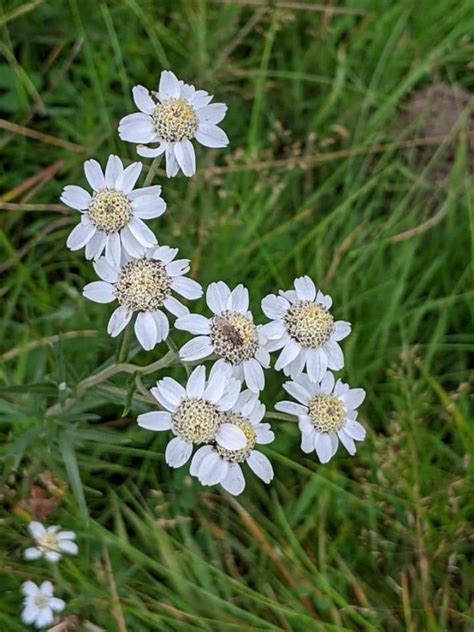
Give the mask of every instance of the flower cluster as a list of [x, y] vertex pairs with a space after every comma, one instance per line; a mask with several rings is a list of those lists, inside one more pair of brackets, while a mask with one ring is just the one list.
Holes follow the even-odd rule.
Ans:
[[[42, 524], [36, 521], [31, 521], [28, 526], [29, 533], [34, 542], [34, 546], [27, 548], [23, 554], [24, 559], [30, 561], [43, 558], [52, 563], [58, 562], [63, 554], [76, 555], [78, 551], [78, 547], [75, 541], [76, 535], [73, 531], [63, 531], [56, 525], [45, 528]], [[54, 597], [54, 590], [51, 581], [45, 581], [39, 586], [28, 580], [22, 584], [22, 592], [24, 596], [22, 616], [22, 620], [27, 626], [31, 624], [38, 628], [49, 626], [53, 623], [55, 613], [61, 612], [65, 607], [65, 602], [58, 598]]]
[[[137, 340], [143, 349], [150, 350], [170, 336], [169, 313], [176, 318], [174, 327], [193, 335], [179, 350], [179, 360], [186, 366], [197, 364], [184, 386], [168, 376], [158, 380], [150, 393], [156, 401], [156, 410], [138, 415], [138, 425], [146, 430], [172, 432], [165, 453], [166, 464], [176, 469], [190, 461], [189, 473], [205, 486], [219, 484], [234, 496], [241, 493], [245, 486], [243, 463], [267, 484], [274, 478], [270, 460], [256, 447], [271, 443], [274, 439], [260, 395], [265, 386], [265, 370], [270, 369], [271, 352], [279, 351], [274, 368], [290, 378], [283, 387], [297, 401], [281, 401], [275, 409], [298, 418], [303, 452], [315, 451], [322, 464], [331, 459], [340, 441], [351, 455], [356, 451], [355, 442], [365, 438], [365, 430], [357, 420], [357, 409], [366, 395], [362, 389], [351, 389], [331, 374], [345, 366], [340, 342], [351, 333], [351, 324], [334, 318], [331, 312], [332, 299], [318, 290], [308, 275], [295, 279], [294, 288], [264, 297], [260, 307], [270, 322], [257, 324], [250, 309], [249, 291], [241, 284], [231, 289], [223, 280], [212, 283], [206, 289], [207, 314], [191, 313], [182, 300], [196, 300], [204, 294], [200, 284], [187, 276], [191, 266], [188, 259], [176, 259], [178, 250], [160, 243], [145, 222], [160, 217], [166, 210], [160, 187], [150, 183], [158, 162], [153, 165], [142, 188], [135, 188], [143, 166], [138, 161], [125, 168], [118, 156], [108, 157], [104, 172], [96, 160], [87, 160], [83, 168], [92, 192], [77, 186], [66, 186], [61, 197], [64, 203], [80, 212], [80, 221], [66, 241], [71, 251], [83, 248], [100, 280], [85, 285], [83, 296], [98, 303], [118, 303], [109, 320], [107, 332], [116, 338], [132, 321]], [[121, 140], [138, 144], [137, 153], [144, 158], [166, 159], [166, 174], [172, 178], [180, 170], [189, 177], [197, 170], [193, 138], [206, 147], [224, 147], [229, 143], [226, 135], [217, 125], [226, 115], [227, 105], [212, 102], [212, 96], [179, 80], [171, 71], [162, 71], [157, 92], [135, 85], [132, 96], [139, 111], [121, 119], [118, 130]], [[203, 363], [209, 360], [213, 363], [208, 371]]]

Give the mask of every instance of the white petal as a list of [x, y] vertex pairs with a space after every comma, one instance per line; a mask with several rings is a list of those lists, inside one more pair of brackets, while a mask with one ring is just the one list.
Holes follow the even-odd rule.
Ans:
[[179, 251], [177, 248], [171, 248], [168, 246], [160, 246], [152, 250], [153, 257], [152, 258], [160, 261], [166, 265], [170, 263], [177, 255]]
[[324, 375], [327, 369], [327, 358], [326, 354], [323, 349], [308, 349], [307, 352], [307, 368], [308, 374], [311, 380], [315, 382], [319, 382]]
[[175, 322], [175, 328], [186, 331], [195, 335], [204, 335], [209, 334], [211, 329], [209, 319], [199, 314], [190, 314], [178, 318]]
[[67, 553], [71, 555], [76, 555], [78, 552], [78, 547], [76, 543], [69, 540], [62, 540], [64, 541], [59, 541], [59, 548], [61, 552]]
[[104, 249], [106, 242], [107, 235], [104, 233], [97, 230], [94, 235], [90, 238], [86, 245], [85, 256], [87, 260], [95, 260], [100, 257]]
[[273, 442], [275, 437], [274, 432], [269, 429], [269, 424], [260, 424], [255, 428], [256, 436], [256, 442], [263, 445], [268, 444]]
[[285, 298], [271, 294], [267, 296], [263, 299], [261, 304], [262, 310], [267, 317], [271, 319], [281, 319], [286, 313], [290, 306], [289, 302]]
[[65, 602], [61, 599], [54, 597], [52, 597], [49, 601], [49, 605], [53, 611], [57, 612], [61, 612], [65, 607]]
[[163, 303], [165, 308], [171, 313], [176, 316], [179, 317], [183, 316], [189, 313], [188, 308], [181, 304], [178, 300], [171, 296], [167, 297]]
[[297, 293], [298, 299], [303, 300], [314, 301], [316, 297], [316, 289], [314, 283], [311, 278], [307, 276], [296, 278], [294, 282], [295, 289]]
[[175, 437], [167, 445], [165, 453], [165, 461], [170, 467], [177, 468], [181, 466], [189, 460], [192, 452], [192, 444], [185, 441], [179, 437]]
[[320, 303], [329, 310], [332, 305], [332, 298], [328, 295], [324, 295], [322, 292], [318, 291], [317, 294], [316, 298], [316, 302]]
[[214, 314], [219, 314], [226, 309], [231, 293], [230, 288], [222, 281], [214, 282], [209, 285], [206, 292], [206, 300], [209, 307]]
[[146, 246], [134, 236], [128, 224], [121, 230], [120, 235], [122, 245], [126, 252], [133, 258], [138, 258], [142, 256], [145, 252]]
[[223, 395], [226, 386], [229, 380], [228, 372], [218, 371], [212, 371], [209, 378], [208, 383], [205, 389], [204, 398], [215, 404], [217, 404]]
[[227, 110], [227, 106], [222, 103], [213, 103], [203, 107], [198, 110], [198, 114], [199, 120], [201, 124], [206, 123], [217, 124], [222, 121], [225, 116]]
[[315, 450], [314, 433], [315, 432], [310, 432], [312, 433], [302, 433], [301, 438], [301, 450], [305, 453], [307, 454], [312, 452]]
[[239, 380], [235, 379], [229, 379], [226, 385], [223, 396], [219, 399], [218, 406], [219, 410], [224, 412], [231, 409], [235, 404], [238, 398], [241, 388], [241, 384]]
[[195, 152], [192, 143], [188, 140], [184, 140], [176, 143], [175, 142], [174, 151], [176, 159], [180, 167], [184, 174], [189, 177], [194, 175], [196, 171], [196, 161]]
[[201, 285], [197, 282], [191, 279], [184, 277], [175, 277], [172, 282], [172, 289], [182, 296], [187, 299], [194, 300], [202, 296], [203, 292]]
[[87, 209], [89, 205], [92, 198], [90, 194], [85, 190], [81, 187], [74, 185], [67, 185], [63, 190], [60, 198], [63, 203], [72, 208], [78, 210], [83, 210]]
[[360, 441], [364, 440], [366, 436], [366, 430], [358, 421], [348, 419], [343, 428], [344, 432], [355, 440]]
[[196, 90], [191, 86], [186, 86], [186, 88], [193, 88], [194, 92], [192, 95], [188, 95], [189, 102], [197, 109], [203, 108], [205, 106], [209, 104], [213, 97], [203, 90]]
[[57, 563], [61, 558], [61, 554], [55, 551], [47, 551], [44, 555], [44, 556], [48, 562], [53, 563]]
[[179, 353], [180, 357], [183, 361], [188, 362], [205, 358], [209, 356], [213, 353], [213, 347], [209, 336], [199, 336], [189, 341], [181, 348]]
[[344, 359], [341, 347], [338, 343], [332, 340], [328, 340], [323, 346], [323, 348], [326, 353], [328, 360], [328, 367], [333, 370], [339, 370], [343, 368], [344, 364]]
[[103, 281], [96, 281], [98, 282], [93, 282], [86, 285], [83, 290], [83, 294], [86, 298], [95, 302], [104, 304], [109, 303], [115, 300], [115, 290], [114, 286], [107, 282]]
[[90, 185], [95, 191], [99, 191], [105, 188], [105, 179], [100, 164], [96, 160], [90, 159], [92, 160], [87, 160], [84, 164], [85, 175]]
[[189, 260], [185, 259], [180, 259], [171, 262], [165, 266], [167, 272], [169, 276], [174, 277], [183, 275], [187, 273], [190, 269]]
[[107, 261], [111, 266], [116, 267], [120, 267], [121, 259], [121, 243], [119, 233], [114, 233], [116, 234], [108, 235], [107, 237], [105, 249], [105, 256]]
[[176, 176], [179, 170], [179, 166], [174, 154], [174, 144], [169, 142], [166, 146], [166, 173], [167, 177], [172, 177]]
[[263, 418], [265, 416], [266, 408], [264, 404], [260, 402], [258, 402], [254, 409], [250, 414], [249, 417], [249, 421], [250, 421], [252, 425], [258, 424]]
[[335, 384], [335, 380], [333, 374], [329, 371], [327, 371], [323, 377], [321, 381], [321, 392], [327, 394], [333, 393], [332, 392]]
[[186, 387], [186, 392], [188, 397], [193, 398], [202, 398], [204, 392], [206, 375], [206, 370], [204, 366], [197, 366], [193, 371], [188, 379]]
[[299, 416], [298, 419], [298, 424], [299, 428], [303, 435], [304, 434], [314, 434], [314, 428], [313, 424], [309, 415], [305, 415], [303, 416]]
[[153, 412], [143, 413], [137, 417], [137, 422], [139, 426], [145, 429], [153, 431], [162, 431], [166, 430], [171, 429], [172, 425], [171, 416], [169, 412], [163, 411], [151, 411]]
[[144, 219], [151, 219], [159, 217], [166, 211], [166, 204], [164, 200], [157, 195], [144, 195], [139, 197], [132, 202], [132, 206], [135, 216]]
[[249, 389], [254, 392], [257, 393], [263, 390], [265, 383], [265, 379], [263, 370], [261, 366], [258, 361], [253, 358], [243, 363], [244, 374], [245, 376], [245, 381]]
[[128, 225], [130, 230], [139, 243], [146, 247], [152, 247], [157, 244], [157, 240], [154, 234], [148, 226], [140, 219], [136, 217], [132, 217]]
[[150, 116], [142, 113], [135, 113], [126, 116], [120, 120], [118, 129], [121, 140], [136, 143], [145, 143], [152, 142], [156, 137], [156, 132], [152, 120]]
[[299, 402], [307, 406], [311, 397], [310, 393], [301, 385], [296, 382], [288, 381], [283, 384], [283, 388], [293, 397]]
[[292, 415], [298, 416], [307, 415], [308, 411], [307, 407], [297, 403], [288, 401], [283, 401], [275, 403], [275, 410], [283, 412]]
[[118, 176], [123, 172], [123, 164], [121, 160], [118, 156], [114, 155], [110, 155], [107, 162], [105, 170], [105, 183], [106, 187], [115, 189]]
[[212, 446], [206, 445], [198, 449], [194, 455], [190, 467], [190, 475], [199, 477], [199, 471], [201, 464], [206, 456], [210, 454], [213, 450]]
[[212, 485], [220, 483], [226, 477], [228, 470], [228, 463], [224, 460], [213, 450], [211, 453], [204, 457], [199, 467], [198, 476], [202, 485]]
[[48, 606], [43, 608], [39, 612], [38, 616], [37, 616], [35, 624], [37, 628], [40, 628], [48, 626], [53, 622], [54, 617], [52, 609]]
[[45, 528], [40, 522], [36, 521], [31, 521], [28, 526], [28, 530], [30, 534], [33, 538], [37, 539], [45, 535], [46, 534], [46, 530]]
[[270, 366], [270, 356], [269, 352], [265, 349], [261, 347], [257, 350], [257, 351], [255, 355], [256, 358], [263, 368], [268, 369]]
[[119, 272], [107, 262], [106, 258], [103, 257], [92, 263], [97, 274], [101, 279], [110, 283], [114, 283], [118, 281], [119, 276]]
[[135, 189], [128, 194], [128, 198], [133, 202], [138, 201], [142, 202], [142, 198], [147, 198], [156, 199], [161, 196], [162, 187], [159, 185], [152, 185], [136, 189]]
[[284, 369], [285, 374], [290, 376], [293, 380], [297, 378], [302, 372], [304, 368], [307, 358], [308, 350], [302, 349], [299, 355], [288, 365]]
[[253, 449], [247, 459], [247, 463], [249, 466], [258, 477], [266, 483], [270, 483], [273, 478], [274, 474], [272, 465], [268, 458], [263, 454]]
[[119, 335], [128, 324], [132, 317], [133, 313], [120, 305], [112, 314], [109, 320], [107, 328], [107, 332], [110, 336], [115, 337]]
[[336, 321], [334, 324], [334, 331], [332, 336], [335, 341], [339, 341], [345, 339], [351, 332], [351, 323], [344, 321]]
[[278, 339], [282, 337], [286, 331], [286, 328], [283, 320], [277, 319], [279, 320], [274, 320], [266, 324], [261, 327], [263, 333], [267, 339]]
[[350, 408], [354, 409], [361, 405], [365, 398], [366, 393], [364, 389], [360, 388], [351, 389], [347, 390], [341, 395], [340, 399]]
[[315, 446], [318, 457], [321, 463], [327, 463], [331, 458], [333, 453], [332, 449], [332, 445], [330, 437], [328, 433], [319, 433], [315, 441]]
[[186, 392], [183, 386], [173, 379], [168, 377], [165, 377], [157, 383], [157, 387], [165, 398], [170, 402], [175, 405], [179, 405], [186, 396]]
[[222, 447], [229, 450], [239, 450], [244, 448], [247, 443], [246, 437], [242, 430], [233, 424], [225, 422], [221, 424], [215, 438], [216, 442]]
[[21, 586], [21, 591], [23, 595], [28, 596], [34, 596], [38, 593], [39, 589], [37, 585], [33, 582], [29, 580], [24, 582]]
[[136, 336], [141, 346], [146, 350], [150, 350], [154, 348], [157, 343], [157, 329], [155, 321], [152, 314], [149, 312], [140, 312], [137, 317], [134, 328]]
[[329, 436], [331, 441], [332, 449], [331, 459], [336, 453], [338, 448], [339, 442], [338, 437], [336, 433], [331, 433]]
[[204, 146], [211, 148], [220, 148], [225, 147], [229, 144], [229, 140], [226, 134], [222, 129], [211, 123], [203, 123], [198, 125], [195, 135], [196, 140]]
[[[150, 389], [150, 392], [160, 405], [168, 411], [175, 412], [178, 407], [178, 404], [174, 403], [166, 398], [158, 387], [154, 387]], [[180, 403], [181, 399], [179, 402]]]
[[57, 535], [59, 541], [66, 540], [75, 540], [76, 538], [76, 533], [72, 531], [60, 531]]
[[342, 430], [341, 430], [337, 433], [339, 439], [344, 446], [347, 451], [350, 455], [354, 455], [356, 452], [356, 446], [353, 439]]
[[180, 87], [178, 79], [172, 71], [168, 71], [164, 70], [166, 71], [162, 71], [159, 84], [159, 96], [160, 100], [172, 98], [178, 98], [180, 95]]
[[234, 289], [231, 293], [229, 305], [229, 309], [245, 315], [248, 310], [249, 306], [249, 294], [247, 289], [241, 284], [234, 288]]
[[155, 104], [153, 100], [150, 95], [149, 91], [145, 87], [138, 85], [132, 88], [133, 99], [138, 109], [142, 112], [146, 114], [151, 115], [155, 108]]
[[[166, 148], [166, 144], [162, 144], [155, 148], [151, 148], [144, 145], [138, 145], [136, 149], [138, 155], [142, 157], [149, 158], [153, 158], [157, 157], [161, 155], [165, 152]], [[150, 141], [144, 141], [147, 142], [152, 142]]]
[[136, 162], [128, 166], [118, 177], [116, 182], [116, 186], [117, 190], [122, 192], [126, 194], [132, 191], [140, 175], [142, 168], [142, 163]]
[[301, 351], [301, 348], [299, 344], [293, 340], [290, 340], [285, 346], [281, 352], [275, 364], [275, 370], [281, 370], [296, 358]]
[[70, 250], [75, 251], [83, 248], [96, 232], [95, 226], [91, 224], [86, 224], [80, 223], [72, 230], [68, 237], [66, 244]]
[[225, 478], [221, 482], [222, 487], [228, 492], [233, 495], [236, 496], [240, 494], [244, 491], [245, 487], [245, 480], [240, 465], [237, 463], [229, 463], [227, 474]]
[[28, 561], [35, 560], [36, 560], [42, 557], [42, 554], [40, 550], [34, 547], [28, 547], [23, 553], [23, 558]]
[[22, 612], [21, 617], [24, 624], [29, 625], [35, 622], [40, 612], [39, 608], [33, 603], [28, 602]]
[[152, 312], [153, 319], [154, 318], [157, 330], [157, 343], [167, 339], [169, 334], [169, 322], [167, 316], [160, 310], [156, 310]]

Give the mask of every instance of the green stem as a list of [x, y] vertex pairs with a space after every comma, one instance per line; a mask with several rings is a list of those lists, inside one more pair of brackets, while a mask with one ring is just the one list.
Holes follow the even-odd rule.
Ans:
[[128, 353], [132, 328], [132, 327], [128, 326], [130, 327], [126, 327], [122, 338], [120, 344], [117, 355], [117, 359], [118, 363], [122, 363], [126, 360]]
[[144, 182], [144, 187], [146, 187], [150, 185], [159, 168], [163, 155], [163, 154], [154, 159], [149, 169]]

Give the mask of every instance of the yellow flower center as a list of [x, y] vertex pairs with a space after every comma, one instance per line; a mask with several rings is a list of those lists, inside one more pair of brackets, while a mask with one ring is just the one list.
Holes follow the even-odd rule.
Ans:
[[119, 303], [130, 310], [135, 311], [154, 311], [163, 305], [163, 303], [170, 294], [171, 288], [171, 279], [166, 271], [165, 267], [161, 262], [147, 259], [137, 259], [129, 262], [122, 269], [118, 280], [115, 286], [115, 293]]
[[54, 533], [47, 533], [40, 537], [36, 540], [37, 544], [37, 548], [43, 553], [54, 551], [59, 551], [59, 543], [57, 535]]
[[331, 314], [323, 305], [307, 301], [296, 301], [288, 310], [284, 317], [284, 321], [288, 332], [292, 338], [306, 348], [318, 348], [329, 340], [334, 328], [334, 320]]
[[104, 189], [93, 194], [88, 211], [90, 220], [97, 229], [108, 234], [113, 234], [124, 228], [128, 223], [132, 217], [132, 208], [129, 200], [126, 195], [118, 191], [111, 189]]
[[333, 395], [321, 394], [313, 397], [310, 401], [308, 406], [310, 418], [316, 431], [322, 433], [333, 433], [338, 431], [344, 426], [345, 420], [345, 409], [343, 403]]
[[214, 405], [206, 400], [193, 398], [186, 398], [180, 405], [176, 411], [172, 416], [173, 427], [176, 433], [183, 439], [188, 442], [197, 444], [208, 443], [214, 440], [222, 420], [222, 415]]
[[219, 315], [214, 317], [212, 321], [210, 337], [216, 354], [231, 363], [235, 365], [239, 364], [255, 356], [258, 349], [258, 335], [257, 328], [251, 318], [238, 313], [225, 310]]
[[198, 123], [198, 118], [195, 109], [183, 99], [176, 99], [172, 98], [157, 104], [152, 114], [152, 120], [159, 139], [169, 142], [175, 142], [193, 138], [197, 129]]

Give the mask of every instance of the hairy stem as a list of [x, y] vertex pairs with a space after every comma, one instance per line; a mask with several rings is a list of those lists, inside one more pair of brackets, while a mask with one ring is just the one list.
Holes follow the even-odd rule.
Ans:
[[146, 187], [150, 185], [159, 168], [163, 155], [163, 154], [154, 159], [149, 169], [145, 179], [144, 184], [143, 186]]

